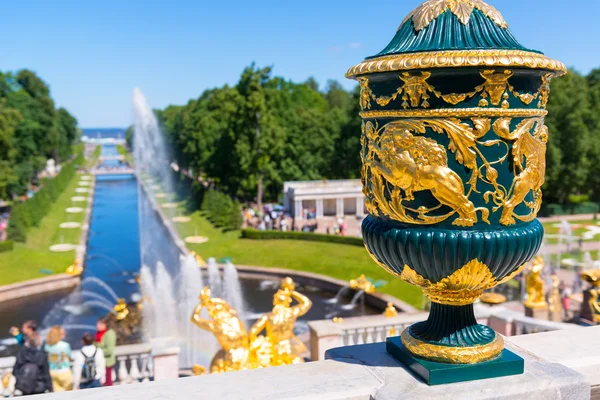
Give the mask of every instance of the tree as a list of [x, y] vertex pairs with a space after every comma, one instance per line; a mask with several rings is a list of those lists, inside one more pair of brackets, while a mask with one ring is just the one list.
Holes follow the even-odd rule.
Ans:
[[[548, 155], [549, 178], [546, 182], [545, 193], [546, 201], [555, 202], [562, 204], [566, 203], [570, 194], [587, 194], [591, 191], [587, 186], [590, 169], [590, 151], [592, 140], [589, 125], [591, 121], [589, 94], [586, 79], [576, 71], [570, 70], [566, 76], [551, 81], [551, 93], [547, 108], [549, 113], [545, 123], [549, 129], [550, 151]], [[561, 156], [558, 158], [557, 149], [560, 149]]]

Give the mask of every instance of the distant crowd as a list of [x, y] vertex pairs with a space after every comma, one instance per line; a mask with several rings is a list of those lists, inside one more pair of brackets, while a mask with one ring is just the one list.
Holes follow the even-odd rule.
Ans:
[[72, 351], [70, 344], [64, 341], [65, 331], [61, 326], [53, 326], [48, 331], [46, 337], [42, 337], [36, 322], [31, 320], [23, 323], [20, 331], [16, 326], [10, 329], [11, 333], [16, 339], [21, 348], [17, 354], [13, 374], [16, 380], [15, 387], [15, 395], [28, 395], [94, 388], [104, 386], [113, 386], [113, 369], [115, 364], [116, 332], [111, 328], [108, 319], [99, 319], [97, 323], [97, 330], [94, 334], [87, 332], [82, 335], [82, 348], [78, 351]]
[[[316, 209], [302, 209], [303, 222], [301, 226], [289, 213], [287, 213], [281, 205], [266, 204], [261, 211], [257, 211], [255, 207], [249, 206], [243, 209], [244, 228], [252, 228], [263, 231], [268, 230], [291, 231], [314, 232], [318, 229], [318, 222], [316, 218]], [[344, 218], [338, 218], [332, 229], [328, 226], [325, 233], [345, 236], [347, 231], [347, 225]]]

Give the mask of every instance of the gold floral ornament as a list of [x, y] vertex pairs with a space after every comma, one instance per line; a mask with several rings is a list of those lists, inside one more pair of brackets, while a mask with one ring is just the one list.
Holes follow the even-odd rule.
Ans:
[[432, 282], [420, 275], [414, 270], [407, 265], [405, 265], [400, 277], [407, 282], [422, 288], [425, 295], [436, 303], [456, 306], [467, 305], [472, 303], [482, 295], [484, 290], [489, 289], [512, 279], [517, 275], [525, 268], [526, 263], [512, 273], [500, 280], [493, 276], [488, 266], [476, 259], [474, 259], [449, 276], [436, 283]]
[[425, 28], [435, 19], [445, 12], [450, 11], [459, 19], [462, 24], [467, 25], [475, 8], [479, 9], [482, 13], [492, 20], [500, 27], [506, 29], [508, 26], [500, 12], [496, 9], [480, 0], [428, 0], [410, 13], [402, 23], [399, 29], [408, 21], [412, 18], [414, 27], [417, 32]]
[[427, 109], [430, 105], [428, 101], [432, 94], [450, 104], [456, 105], [481, 93], [481, 99], [478, 107], [487, 107], [491, 104], [495, 106], [501, 105], [503, 109], [509, 109], [509, 92], [526, 105], [530, 104], [539, 97], [538, 108], [545, 108], [548, 100], [550, 74], [546, 74], [541, 77], [542, 84], [536, 93], [519, 93], [508, 81], [514, 74], [511, 70], [506, 70], [499, 72], [495, 70], [485, 70], [479, 74], [486, 81], [474, 88], [473, 92], [443, 94], [426, 81], [431, 77], [431, 72], [421, 72], [417, 74], [411, 74], [405, 71], [398, 77], [405, 83], [396, 92], [389, 96], [376, 96], [369, 86], [369, 81], [367, 77], [358, 78], [361, 90], [360, 97], [360, 105], [362, 111], [371, 109], [371, 100], [384, 107], [401, 96], [403, 101], [402, 106], [405, 110], [410, 106], [414, 108], [420, 106]]

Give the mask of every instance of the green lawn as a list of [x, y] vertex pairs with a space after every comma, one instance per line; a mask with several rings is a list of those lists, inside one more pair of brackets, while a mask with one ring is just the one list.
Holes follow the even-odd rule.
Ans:
[[[62, 229], [58, 226], [61, 222], [69, 222], [69, 214], [72, 222], [83, 222], [86, 213], [72, 214], [65, 213], [66, 208], [72, 207], [71, 196], [86, 196], [86, 194], [78, 194], [74, 192], [78, 185], [80, 175], [76, 175], [52, 207], [47, 216], [43, 218], [39, 226], [29, 229], [26, 243], [16, 243], [13, 251], [0, 253], [0, 285], [46, 276], [49, 272], [45, 273], [41, 270], [47, 270], [56, 273], [64, 272], [67, 267], [73, 263], [75, 256], [75, 252], [53, 253], [49, 251], [49, 246], [60, 243], [66, 243], [79, 244], [81, 229]], [[87, 208], [87, 202], [77, 202], [75, 207]]]
[[[257, 240], [241, 239], [239, 231], [224, 232], [214, 227], [198, 212], [188, 215], [192, 220], [188, 223], [174, 223], [182, 239], [188, 236], [204, 236], [210, 238], [207, 243], [197, 245], [187, 244], [188, 248], [194, 251], [204, 258], [214, 257], [218, 259], [230, 256], [235, 264], [268, 267], [277, 267], [312, 272], [330, 276], [339, 279], [348, 280], [358, 277], [361, 273], [374, 280], [384, 280], [389, 283], [377, 290], [392, 295], [416, 307], [421, 308], [423, 304], [423, 297], [420, 289], [394, 277], [375, 264], [362, 246], [292, 240], [271, 240], [261, 241]], [[165, 214], [171, 216], [175, 215], [175, 210], [165, 209]], [[184, 215], [183, 209], [181, 204], [177, 214]], [[157, 199], [161, 204], [167, 201], [162, 199]]]
[[[577, 237], [582, 235], [589, 230], [584, 227], [587, 225], [597, 225], [598, 220], [597, 222], [592, 219], [587, 220], [580, 220], [568, 221], [572, 225], [581, 225], [583, 226], [573, 229], [573, 235]], [[554, 225], [561, 223], [559, 222], [549, 222], [543, 224], [545, 233], [545, 235], [559, 234], [560, 228]], [[551, 244], [558, 244], [558, 238], [552, 238], [546, 237], [546, 243]], [[598, 235], [593, 239], [588, 239], [583, 241], [600, 241], [600, 235]]]

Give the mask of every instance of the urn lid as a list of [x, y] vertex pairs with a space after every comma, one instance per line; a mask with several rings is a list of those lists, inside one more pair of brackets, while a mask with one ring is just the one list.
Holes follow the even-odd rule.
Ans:
[[566, 73], [566, 68], [561, 62], [548, 58], [540, 52], [523, 47], [512, 34], [506, 21], [498, 10], [481, 0], [427, 0], [410, 13], [404, 20], [390, 43], [380, 52], [350, 69], [346, 76], [353, 79], [371, 73], [419, 69], [462, 67], [492, 67], [497, 66], [548, 70], [558, 76]]

